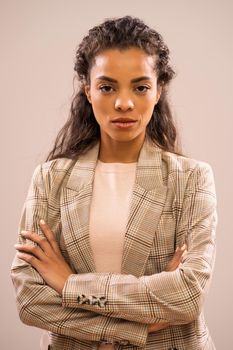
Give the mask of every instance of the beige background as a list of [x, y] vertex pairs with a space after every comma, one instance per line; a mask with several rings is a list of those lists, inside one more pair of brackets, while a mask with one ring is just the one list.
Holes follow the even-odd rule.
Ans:
[[33, 170], [38, 163], [43, 162], [54, 141], [57, 132], [64, 123], [67, 116], [72, 94], [73, 64], [75, 49], [78, 44], [89, 28], [101, 22], [104, 18], [129, 14], [139, 16], [163, 35], [171, 51], [173, 64], [177, 72], [177, 76], [171, 86], [171, 101], [183, 138], [184, 151], [190, 156], [210, 163], [214, 170], [218, 200], [219, 221], [217, 234], [218, 250], [215, 272], [205, 308], [207, 321], [218, 350], [228, 350], [232, 348], [231, 339], [233, 317], [232, 298], [233, 293], [231, 264], [233, 242], [231, 226], [232, 210], [232, 123], [232, 85], [233, 71], [232, 67], [233, 37], [232, 17], [233, 7], [231, 0], [206, 1], [202, 0], [185, 0], [139, 1], [133, 0], [103, 1], [13, 0], [0, 0], [1, 62], [0, 66], [1, 96], [0, 112], [1, 120], [1, 149], [2, 153], [1, 170], [1, 245], [1, 322], [0, 335], [1, 349], [33, 350], [39, 348], [40, 330], [21, 324], [16, 309], [13, 289], [9, 275], [10, 266], [15, 252], [13, 245], [16, 241], [18, 221]]

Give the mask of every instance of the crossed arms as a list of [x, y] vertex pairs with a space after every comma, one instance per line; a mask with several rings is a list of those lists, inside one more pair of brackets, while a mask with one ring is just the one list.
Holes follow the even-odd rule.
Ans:
[[[13, 262], [11, 273], [16, 292], [17, 303], [21, 320], [25, 323], [60, 334], [89, 341], [99, 341], [103, 339], [120, 341], [126, 338], [133, 344], [137, 346], [145, 346], [148, 334], [148, 325], [157, 322], [170, 322], [174, 324], [181, 324], [190, 322], [196, 319], [202, 308], [205, 291], [210, 280], [215, 254], [215, 231], [217, 220], [215, 195], [212, 171], [209, 166], [201, 167], [196, 167], [190, 176], [185, 195], [182, 214], [177, 229], [177, 234], [184, 232], [189, 232], [189, 243], [187, 257], [180, 268], [170, 272], [163, 272], [149, 276], [136, 277], [132, 275], [105, 273], [70, 274], [66, 282], [61, 295], [45, 283], [40, 274], [27, 263], [16, 257]], [[20, 230], [28, 227], [32, 231], [42, 234], [41, 229], [38, 224], [40, 218], [47, 218], [47, 201], [40, 167], [36, 168], [29, 191], [28, 199], [24, 207], [20, 222]], [[92, 296], [103, 297], [106, 303], [83, 303], [82, 296]], [[23, 243], [20, 235], [18, 243]]]

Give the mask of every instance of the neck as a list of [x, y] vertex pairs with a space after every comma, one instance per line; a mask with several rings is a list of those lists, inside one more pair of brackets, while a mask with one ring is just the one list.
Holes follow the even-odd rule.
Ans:
[[134, 139], [129, 141], [118, 141], [111, 139], [107, 139], [101, 138], [100, 143], [99, 160], [100, 160], [107, 163], [117, 162], [118, 163], [128, 163], [137, 162], [141, 147], [142, 147], [144, 140], [144, 135], [143, 137]]

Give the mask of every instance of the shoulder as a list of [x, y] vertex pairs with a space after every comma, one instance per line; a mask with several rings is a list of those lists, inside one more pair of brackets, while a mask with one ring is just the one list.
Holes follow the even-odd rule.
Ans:
[[38, 173], [41, 172], [43, 177], [44, 176], [51, 175], [61, 173], [65, 174], [70, 171], [71, 171], [77, 160], [72, 159], [68, 158], [57, 158], [37, 165], [34, 170], [34, 173]]
[[77, 160], [68, 158], [58, 158], [42, 163], [38, 164], [35, 168], [33, 172], [32, 178], [32, 182], [38, 185], [42, 185], [45, 189], [48, 194], [51, 188], [56, 191], [66, 182]]
[[193, 191], [199, 188], [208, 188], [213, 192], [215, 192], [214, 176], [212, 166], [208, 162], [201, 160], [196, 159], [189, 157], [179, 155], [169, 152], [162, 151], [162, 159], [163, 175], [169, 186], [174, 188], [177, 190], [178, 187], [183, 190], [189, 191], [189, 190]]
[[168, 172], [172, 172], [176, 171], [182, 173], [189, 173], [194, 171], [194, 169], [212, 169], [211, 165], [208, 162], [180, 155], [175, 154], [170, 152], [162, 151], [162, 160], [166, 165]]

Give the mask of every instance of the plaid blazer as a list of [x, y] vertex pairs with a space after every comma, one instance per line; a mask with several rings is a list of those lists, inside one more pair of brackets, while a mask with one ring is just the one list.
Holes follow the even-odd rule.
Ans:
[[[44, 218], [55, 234], [63, 255], [75, 272], [67, 280], [61, 296], [44, 282], [38, 272], [27, 263], [15, 256], [12, 264], [11, 275], [16, 293], [16, 299], [19, 316], [23, 323], [50, 331], [50, 350], [76, 350], [97, 349], [99, 342], [113, 343], [116, 349], [203, 350], [215, 349], [203, 316], [203, 304], [212, 274], [215, 257], [215, 234], [217, 221], [215, 185], [212, 169], [208, 163], [165, 152], [145, 139], [139, 154], [129, 216], [125, 235], [121, 274], [96, 272], [89, 240], [89, 209], [92, 196], [93, 178], [99, 151], [99, 142], [87, 152], [75, 160], [64, 158], [49, 161], [39, 165], [35, 168], [23, 208], [19, 225], [19, 233], [22, 229], [34, 231], [43, 236], [38, 219]], [[174, 272], [163, 272], [164, 268], [173, 255], [177, 246], [186, 242], [188, 246], [188, 254], [183, 263]], [[169, 321], [173, 325], [163, 330], [148, 334], [148, 324]], [[18, 243], [26, 242], [19, 234]], [[35, 244], [27, 240], [27, 244]]]

